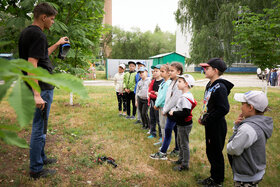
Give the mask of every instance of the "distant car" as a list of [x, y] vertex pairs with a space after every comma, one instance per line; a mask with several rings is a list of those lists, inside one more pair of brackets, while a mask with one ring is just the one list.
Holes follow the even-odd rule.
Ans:
[[11, 53], [0, 53], [0, 58], [4, 58], [8, 60], [12, 60], [13, 58], [13, 54]]

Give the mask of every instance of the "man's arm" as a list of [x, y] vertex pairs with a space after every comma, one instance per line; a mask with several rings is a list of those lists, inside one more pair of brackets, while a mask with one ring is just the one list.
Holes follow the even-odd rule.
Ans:
[[[45, 102], [41, 97], [39, 92], [33, 89], [35, 103], [37, 108], [41, 109], [42, 110], [43, 110], [45, 106]], [[38, 60], [38, 59], [30, 57], [29, 56], [28, 61], [36, 68], [37, 68]], [[37, 84], [38, 84], [38, 80], [34, 80]], [[28, 75], [33, 75], [35, 74], [28, 73]]]
[[54, 44], [48, 48], [48, 55], [51, 55], [53, 51], [55, 51], [59, 45], [66, 43], [69, 43], [69, 41], [68, 37], [63, 37], [61, 38]]

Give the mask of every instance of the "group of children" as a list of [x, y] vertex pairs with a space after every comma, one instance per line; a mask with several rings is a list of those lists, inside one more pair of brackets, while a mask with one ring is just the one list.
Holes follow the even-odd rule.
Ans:
[[[136, 107], [139, 111], [142, 127], [144, 129], [149, 129], [150, 138], [155, 138], [157, 135], [156, 126], [158, 125], [158, 134], [161, 140], [156, 144], [162, 144], [158, 152], [150, 155], [150, 158], [160, 160], [167, 160], [167, 153], [172, 137], [172, 130], [175, 134], [175, 147], [171, 154], [178, 154], [178, 160], [173, 162], [175, 165], [173, 169], [177, 171], [189, 170], [189, 161], [190, 157], [189, 144], [189, 137], [192, 127], [192, 110], [196, 107], [197, 103], [190, 91], [196, 82], [190, 74], [183, 74], [183, 65], [177, 61], [170, 64], [152, 66], [153, 72], [150, 78], [148, 74], [148, 70], [143, 62], [137, 62], [129, 61], [129, 72], [124, 73], [125, 68], [124, 64], [119, 65], [119, 72], [114, 77], [118, 99], [120, 115], [124, 115], [129, 119], [135, 119]], [[229, 140], [227, 147], [228, 156], [233, 172], [235, 186], [258, 186], [259, 181], [262, 180], [265, 170], [266, 163], [265, 156], [265, 144], [267, 139], [272, 135], [273, 125], [272, 118], [264, 116], [268, 103], [266, 95], [260, 91], [251, 91], [244, 94], [235, 94], [234, 99], [242, 103], [241, 113], [235, 122], [233, 135]], [[205, 127], [206, 150], [206, 154], [211, 166], [210, 172], [211, 176], [203, 180], [199, 180], [198, 184], [205, 186], [222, 186], [224, 179], [224, 173], [225, 167], [223, 153], [227, 128], [225, 117], [230, 108], [228, 100], [228, 96], [234, 85], [228, 81], [220, 77], [227, 68], [226, 64], [220, 58], [213, 58], [206, 63], [200, 64], [204, 69], [206, 78], [211, 79], [206, 86], [203, 103], [203, 111], [197, 122]], [[130, 102], [132, 102], [133, 112], [130, 116]], [[138, 72], [135, 71], [138, 64]], [[123, 83], [121, 83], [121, 77], [123, 77]], [[123, 111], [121, 107], [123, 103]]]

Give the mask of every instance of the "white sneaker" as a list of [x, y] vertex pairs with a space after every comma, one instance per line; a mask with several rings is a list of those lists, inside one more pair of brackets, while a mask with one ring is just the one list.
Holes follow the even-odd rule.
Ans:
[[149, 134], [150, 134], [151, 131], [150, 130], [146, 133]]

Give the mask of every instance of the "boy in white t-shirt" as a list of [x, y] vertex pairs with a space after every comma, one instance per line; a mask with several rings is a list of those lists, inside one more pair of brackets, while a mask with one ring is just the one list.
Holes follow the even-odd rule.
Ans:
[[114, 81], [115, 88], [117, 97], [118, 103], [119, 116], [126, 116], [126, 100], [124, 96], [124, 89], [123, 82], [124, 78], [125, 64], [120, 64], [119, 66], [118, 73], [115, 74], [113, 79]]

